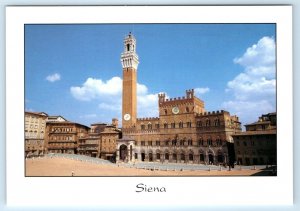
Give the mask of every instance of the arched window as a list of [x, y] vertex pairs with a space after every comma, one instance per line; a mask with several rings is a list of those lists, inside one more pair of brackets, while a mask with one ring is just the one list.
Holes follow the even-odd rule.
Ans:
[[130, 44], [127, 44], [127, 51], [130, 51]]
[[189, 107], [186, 107], [186, 111], [188, 114], [189, 110]]
[[192, 146], [192, 139], [189, 139], [188, 142], [188, 146]]
[[185, 160], [185, 156], [182, 152], [181, 155], [181, 160], [185, 161], [183, 160]]
[[168, 128], [168, 124], [165, 122], [164, 124], [164, 128], [167, 129]]
[[201, 137], [198, 141], [198, 146], [203, 146], [204, 145], [203, 140]]
[[217, 117], [214, 121], [214, 126], [220, 126], [220, 121]]
[[190, 128], [191, 128], [191, 124], [193, 124], [189, 121], [188, 123], [187, 121], [187, 127]]
[[202, 127], [202, 122], [201, 121], [197, 121], [197, 127]]
[[148, 130], [151, 130], [152, 128], [152, 124], [150, 123], [148, 123]]
[[169, 160], [169, 154], [167, 152], [165, 155], [165, 160]]
[[172, 146], [176, 146], [177, 144], [177, 140], [172, 140]]
[[206, 119], [206, 127], [210, 126], [210, 120], [208, 119]]
[[141, 130], [145, 130], [145, 125], [143, 123], [141, 126]]
[[164, 114], [167, 115], [167, 109], [164, 109]]
[[174, 122], [172, 123], [171, 124], [171, 128], [175, 128], [175, 122]]
[[210, 138], [207, 139], [207, 143], [210, 147], [212, 144], [212, 139]]
[[179, 123], [179, 128], [183, 128], [183, 122], [181, 120]]
[[180, 146], [183, 146], [184, 145], [184, 141], [182, 140], [180, 140]]
[[189, 156], [189, 161], [193, 161], [193, 154], [190, 153]]

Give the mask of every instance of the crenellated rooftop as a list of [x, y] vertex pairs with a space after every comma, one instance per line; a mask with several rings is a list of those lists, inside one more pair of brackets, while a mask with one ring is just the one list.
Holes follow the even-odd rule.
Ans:
[[159, 118], [160, 117], [146, 117], [142, 118], [137, 118], [137, 121], [152, 121], [155, 120], [153, 121], [157, 120], [158, 122]]

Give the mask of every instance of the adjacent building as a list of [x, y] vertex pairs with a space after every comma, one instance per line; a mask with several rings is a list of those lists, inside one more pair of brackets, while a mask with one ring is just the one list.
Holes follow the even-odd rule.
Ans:
[[90, 128], [84, 125], [79, 124], [77, 123], [66, 121], [54, 121], [52, 122], [47, 122], [47, 128], [46, 132], [47, 134], [46, 138], [45, 149], [46, 153], [60, 153], [77, 154], [77, 150], [79, 143], [79, 139], [87, 137]]
[[245, 125], [247, 131], [234, 134], [232, 136], [234, 140], [234, 145], [237, 163], [241, 165], [277, 165], [277, 139], [276, 124], [277, 122], [276, 117], [276, 113], [269, 113], [263, 115], [259, 117], [258, 121], [250, 124]]
[[113, 121], [111, 125], [103, 123], [96, 123], [91, 125], [91, 128], [87, 136], [88, 137], [80, 138], [79, 139], [78, 153], [81, 154], [93, 157], [97, 157], [115, 162], [116, 158], [116, 145], [117, 141], [121, 136], [121, 130], [117, 128], [118, 126], [117, 119], [113, 119]]
[[234, 156], [232, 135], [241, 131], [241, 125], [237, 116], [233, 115], [226, 111], [218, 111], [206, 112], [203, 101], [195, 96], [193, 89], [186, 91], [185, 96], [176, 98], [167, 99], [164, 93], [158, 94], [159, 117], [155, 117], [137, 118], [137, 68], [139, 63], [139, 59], [136, 53], [136, 40], [131, 33], [124, 39], [124, 51], [121, 55], [121, 61], [123, 69], [122, 123], [122, 130], [123, 138], [118, 140], [117, 151], [117, 162], [133, 162], [137, 161], [158, 162], [206, 163], [216, 164], [225, 163], [233, 163]]
[[48, 116], [46, 113], [42, 112], [33, 112], [25, 111], [25, 157], [39, 156], [44, 154], [45, 150], [45, 145], [44, 141], [46, 132], [46, 120]]

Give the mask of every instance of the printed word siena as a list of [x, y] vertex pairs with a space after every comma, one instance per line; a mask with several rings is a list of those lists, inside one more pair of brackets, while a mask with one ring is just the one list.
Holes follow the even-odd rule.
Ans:
[[140, 184], [136, 185], [137, 190], [135, 191], [138, 192], [166, 192], [166, 188], [164, 187], [148, 187], [144, 184], [142, 183], [138, 183]]

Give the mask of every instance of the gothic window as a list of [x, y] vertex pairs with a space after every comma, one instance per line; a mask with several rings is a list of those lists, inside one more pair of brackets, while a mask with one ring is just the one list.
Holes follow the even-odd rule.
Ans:
[[189, 107], [186, 107], [186, 111], [188, 114], [189, 110]]
[[198, 140], [198, 146], [203, 146], [203, 139], [202, 138]]
[[148, 130], [151, 130], [152, 128], [152, 124], [150, 123], [148, 123]]
[[168, 141], [165, 142], [167, 147], [169, 145], [169, 141]]
[[145, 141], [141, 141], [141, 146], [145, 146]]
[[149, 141], [148, 144], [150, 146], [152, 146], [152, 141]]
[[175, 128], [175, 123], [171, 123], [171, 128]]
[[158, 153], [156, 153], [156, 159], [159, 160], [160, 160], [160, 154]]
[[168, 160], [169, 160], [169, 154], [167, 152], [165, 155], [165, 159]]
[[207, 139], [208, 146], [209, 144], [211, 146], [212, 145], [212, 141], [210, 137], [209, 139]]
[[192, 146], [192, 140], [190, 138], [188, 141], [188, 146]]
[[168, 128], [168, 124], [166, 123], [164, 123], [164, 128], [167, 129]]
[[160, 146], [160, 141], [156, 141], [156, 146]]
[[184, 141], [182, 140], [180, 140], [180, 146], [183, 146], [184, 145]]
[[206, 121], [206, 127], [210, 126], [210, 120], [208, 118]]
[[159, 129], [159, 124], [155, 124], [155, 128], [158, 129]]
[[173, 153], [173, 160], [177, 160], [177, 154]]
[[215, 119], [214, 124], [214, 126], [220, 126], [220, 121], [217, 117], [217, 119]]
[[187, 127], [190, 128], [191, 128], [191, 122], [187, 122]]
[[145, 130], [145, 125], [141, 125], [141, 130]]
[[127, 44], [127, 51], [130, 51], [130, 44]]
[[193, 161], [193, 154], [189, 154], [189, 161]]
[[185, 160], [185, 156], [182, 152], [181, 155], [181, 160]]
[[172, 146], [176, 146], [177, 142], [177, 140], [172, 140]]
[[183, 128], [183, 124], [180, 120], [179, 124], [179, 128]]
[[167, 115], [167, 109], [164, 109], [164, 114]]
[[202, 127], [202, 122], [201, 121], [197, 121], [197, 127]]

